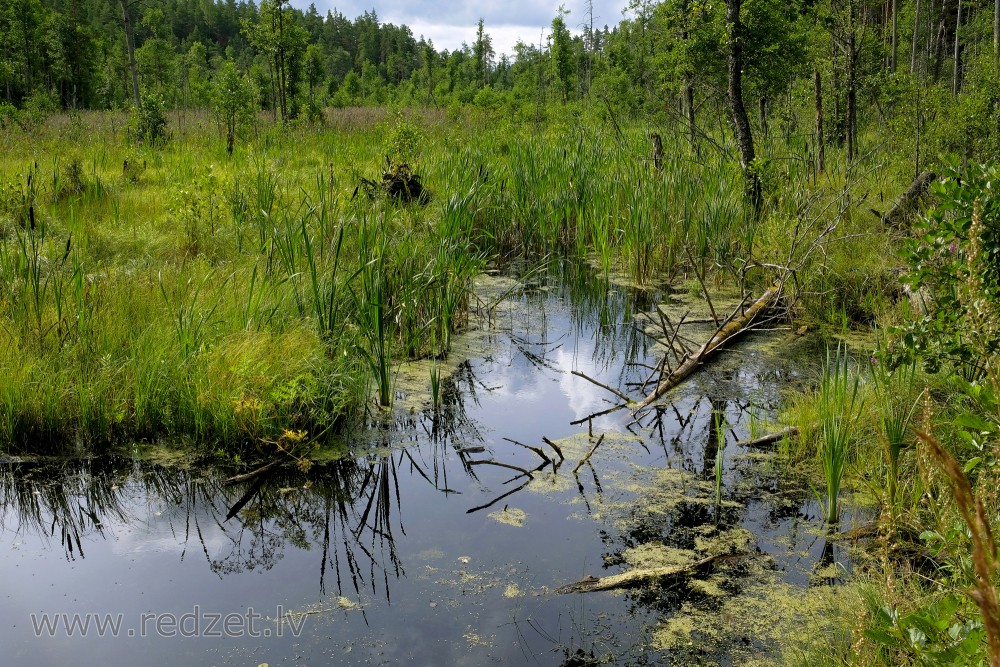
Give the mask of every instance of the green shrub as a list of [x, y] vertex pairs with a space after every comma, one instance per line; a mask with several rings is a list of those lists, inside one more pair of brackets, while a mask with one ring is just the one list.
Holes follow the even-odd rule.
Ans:
[[151, 95], [143, 99], [141, 107], [132, 111], [126, 126], [126, 131], [128, 136], [133, 142], [148, 145], [161, 145], [168, 140], [166, 109], [164, 101], [160, 96]]
[[971, 165], [966, 168], [949, 167], [943, 179], [932, 185], [932, 192], [940, 201], [916, 226], [917, 235], [904, 245], [903, 254], [909, 267], [903, 281], [928, 304], [927, 313], [917, 320], [894, 331], [899, 341], [890, 354], [893, 364], [920, 360], [928, 371], [935, 372], [945, 363], [953, 364], [969, 379], [981, 377], [1000, 346], [1000, 282], [998, 278], [1000, 263], [1000, 165]]

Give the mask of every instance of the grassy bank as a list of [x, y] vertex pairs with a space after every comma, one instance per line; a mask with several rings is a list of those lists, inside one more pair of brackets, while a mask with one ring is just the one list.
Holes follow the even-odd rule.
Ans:
[[[863, 291], [868, 275], [849, 239], [828, 252], [850, 255], [852, 264], [825, 261], [819, 273], [801, 255], [831, 223], [842, 237], [867, 225], [840, 204], [861, 188], [899, 189], [874, 154], [863, 163], [815, 174], [793, 140], [783, 146], [790, 160], [769, 172], [770, 213], [759, 219], [745, 216], [738, 170], [724, 151], [693, 155], [682, 136], [663, 131], [665, 157], [660, 171], [654, 166], [647, 136], [654, 126], [570, 115], [542, 129], [464, 113], [340, 110], [320, 125], [275, 126], [265, 123], [228, 158], [216, 124], [204, 113], [172, 114], [169, 142], [153, 147], [129, 144], [119, 115], [96, 113], [57, 115], [31, 133], [10, 132], [3, 139], [0, 268], [5, 288], [0, 304], [1, 440], [8, 449], [57, 449], [69, 443], [105, 443], [125, 439], [184, 436], [228, 450], [280, 440], [288, 430], [332, 435], [340, 422], [366, 408], [371, 394], [384, 407], [392, 402], [393, 367], [400, 359], [446, 354], [451, 331], [462, 325], [470, 281], [484, 266], [522, 257], [570, 256], [594, 259], [606, 270], [623, 269], [638, 283], [691, 270], [688, 253], [720, 281], [765, 283], [768, 271], [757, 264], [799, 262], [802, 276]], [[377, 181], [387, 158], [410, 165], [431, 195], [427, 203], [403, 203], [359, 189], [362, 177]], [[853, 298], [818, 289], [810, 311], [828, 321], [845, 315]], [[873, 267], [882, 235], [866, 233], [856, 244]]]

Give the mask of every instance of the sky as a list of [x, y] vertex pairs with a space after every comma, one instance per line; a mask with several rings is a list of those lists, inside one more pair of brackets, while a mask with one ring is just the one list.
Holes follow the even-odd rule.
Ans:
[[[460, 48], [463, 42], [470, 44], [475, 40], [476, 28], [479, 18], [483, 18], [497, 55], [504, 53], [513, 54], [516, 42], [520, 39], [527, 43], [537, 44], [543, 31], [547, 34], [552, 20], [562, 4], [571, 12], [565, 21], [572, 31], [578, 34], [583, 23], [589, 21], [584, 0], [481, 0], [477, 2], [469, 0], [290, 0], [293, 6], [306, 10], [312, 1], [321, 15], [335, 9], [351, 20], [374, 8], [380, 22], [409, 26], [417, 40], [422, 36], [433, 41], [435, 48], [439, 50]], [[594, 27], [615, 26], [622, 18], [622, 9], [628, 5], [627, 0], [593, 0]]]

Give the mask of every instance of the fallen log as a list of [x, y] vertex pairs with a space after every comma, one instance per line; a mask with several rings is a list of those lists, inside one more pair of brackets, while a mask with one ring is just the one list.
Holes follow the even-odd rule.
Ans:
[[766, 434], [762, 436], [739, 441], [735, 444], [738, 446], [747, 447], [757, 447], [771, 444], [779, 441], [787, 437], [798, 435], [800, 429], [796, 426], [790, 426], [775, 432]]
[[728, 554], [720, 554], [706, 557], [686, 565], [678, 566], [666, 566], [634, 569], [623, 573], [606, 577], [588, 577], [580, 581], [562, 586], [553, 591], [558, 594], [579, 593], [612, 590], [633, 587], [653, 582], [661, 579], [683, 575], [690, 575], [719, 561], [726, 561], [737, 560], [748, 556], [747, 551]]
[[901, 196], [884, 215], [880, 216], [882, 222], [888, 226], [899, 227], [908, 222], [915, 213], [919, 211], [928, 194], [931, 183], [936, 179], [936, 174], [930, 171], [922, 171], [914, 180]]
[[746, 331], [759, 315], [767, 311], [778, 300], [784, 284], [784, 280], [778, 280], [738, 317], [739, 308], [720, 326], [712, 337], [700, 348], [689, 356], [670, 373], [660, 379], [654, 391], [638, 404], [633, 413], [649, 405], [661, 397], [668, 391], [678, 385], [700, 366], [703, 361], [717, 351], [727, 342]]

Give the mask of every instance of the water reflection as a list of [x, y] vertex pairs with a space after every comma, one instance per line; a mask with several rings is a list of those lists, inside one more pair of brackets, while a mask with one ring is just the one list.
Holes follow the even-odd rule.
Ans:
[[[132, 558], [150, 543], [166, 553], [166, 568], [201, 557], [214, 577], [229, 583], [254, 573], [251, 590], [280, 599], [291, 589], [294, 603], [342, 595], [364, 602], [361, 624], [345, 624], [316, 634], [348, 643], [373, 634], [372, 646], [402, 623], [413, 628], [406, 651], [432, 659], [445, 644], [471, 664], [529, 661], [549, 665], [587, 665], [606, 659], [619, 664], [656, 664], [658, 656], [641, 641], [643, 628], [694, 595], [685, 582], [586, 601], [544, 594], [544, 590], [591, 573], [613, 573], [623, 566], [627, 550], [650, 544], [693, 550], [706, 525], [720, 532], [741, 526], [762, 537], [756, 548], [791, 560], [804, 548], [821, 573], [845, 557], [806, 531], [810, 493], [777, 470], [754, 465], [732, 445], [744, 431], [751, 405], [777, 406], [781, 386], [804, 375], [801, 366], [745, 351], [738, 362], [707, 370], [636, 424], [626, 410], [592, 416], [616, 405], [618, 398], [571, 373], [576, 369], [612, 387], [640, 388], [654, 362], [652, 344], [635, 315], [652, 307], [662, 295], [655, 290], [613, 287], [582, 268], [564, 264], [511, 297], [514, 306], [494, 315], [489, 349], [441, 377], [440, 404], [372, 419], [347, 444], [352, 455], [302, 472], [289, 465], [236, 484], [226, 484], [227, 471], [184, 467], [124, 456], [61, 460], [0, 460], [0, 528], [22, 542], [59, 541], [57, 552], [71, 563], [86, 559], [102, 541], [113, 542], [123, 531], [134, 531], [119, 549]], [[669, 469], [683, 471], [703, 486], [674, 502], [653, 506], [623, 482], [638, 469], [652, 473]], [[558, 455], [547, 443], [587, 430], [641, 434], [627, 455], [600, 449], [582, 465]], [[719, 448], [725, 456], [723, 503], [706, 502], [705, 485], [713, 481]], [[525, 512], [524, 526], [510, 527], [489, 517], [510, 507]], [[197, 601], [204, 592], [179, 581], [170, 594]], [[96, 583], [79, 581], [80, 596], [95, 594]], [[720, 434], [712, 416], [720, 414], [731, 427]], [[102, 550], [99, 557], [114, 563], [121, 555]], [[378, 658], [359, 650], [359, 662]], [[531, 482], [545, 478], [545, 492]], [[493, 634], [506, 639], [472, 641]], [[775, 547], [778, 535], [789, 547]]]

